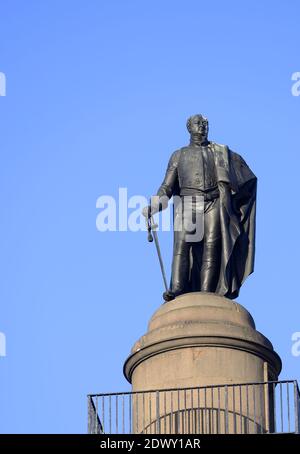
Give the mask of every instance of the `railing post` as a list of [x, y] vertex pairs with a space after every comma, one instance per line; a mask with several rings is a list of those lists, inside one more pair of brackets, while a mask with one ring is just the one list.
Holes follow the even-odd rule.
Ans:
[[279, 382], [273, 382], [272, 385], [272, 420], [273, 424], [272, 431], [275, 433], [277, 433], [277, 407], [276, 400], [277, 402], [276, 395], [276, 384]]
[[132, 432], [132, 394], [130, 394], [129, 397], [129, 401], [128, 405], [129, 409], [129, 434], [133, 433]]
[[269, 385], [266, 381], [266, 384], [263, 385], [264, 391], [264, 400], [265, 418], [265, 429], [266, 433], [270, 433], [270, 410], [269, 391]]
[[91, 434], [92, 432], [92, 408], [91, 401], [92, 397], [90, 396], [87, 397], [87, 401], [88, 419], [88, 434]]
[[95, 414], [94, 419], [95, 419], [94, 424], [94, 433], [97, 434], [98, 434], [98, 429], [100, 429], [98, 425], [98, 395], [94, 398], [96, 398], [96, 408], [95, 405], [93, 409], [94, 411], [94, 416]]
[[295, 416], [295, 433], [299, 434], [300, 433], [299, 422], [299, 407], [300, 401], [298, 388], [297, 383], [297, 381], [294, 381], [294, 398]]
[[225, 390], [224, 388], [225, 396], [225, 434], [228, 434], [228, 387], [229, 386], [225, 385]]
[[160, 410], [159, 395], [159, 391], [157, 391], [156, 394], [156, 433], [159, 434], [160, 434]]

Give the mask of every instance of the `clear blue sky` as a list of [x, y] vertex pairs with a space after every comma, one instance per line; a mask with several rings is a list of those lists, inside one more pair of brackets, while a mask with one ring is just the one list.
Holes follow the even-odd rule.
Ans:
[[[22, 1], [11, 0], [0, 3], [0, 69], [7, 77], [7, 97], [0, 97], [0, 203], [1, 207], [0, 248], [0, 331], [6, 334], [8, 355], [0, 360], [0, 432], [86, 432], [86, 393], [127, 390], [131, 387], [122, 376], [122, 367], [133, 343], [145, 332], [148, 319], [161, 302], [162, 283], [154, 246], [147, 243], [145, 232], [100, 233], [96, 229], [96, 199], [103, 194], [116, 195], [119, 187], [127, 187], [129, 195], [154, 193], [161, 182], [170, 154], [188, 141], [185, 122], [189, 115], [202, 111], [210, 119], [210, 139], [228, 145], [243, 156], [259, 178], [256, 270], [243, 287], [238, 301], [252, 313], [258, 329], [268, 336], [283, 359], [282, 378], [300, 378], [300, 357], [291, 356], [292, 332], [300, 331], [299, 272], [299, 144], [300, 98], [291, 95], [291, 74], [300, 70], [299, 43], [299, 1], [200, 1], [74, 0]], [[163, 233], [160, 237], [169, 276], [173, 234]]]

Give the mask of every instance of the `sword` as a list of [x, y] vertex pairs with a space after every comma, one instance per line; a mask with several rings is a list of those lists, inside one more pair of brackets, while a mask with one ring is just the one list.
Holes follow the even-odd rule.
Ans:
[[154, 221], [154, 220], [151, 214], [151, 208], [149, 205], [148, 210], [148, 216], [146, 220], [147, 229], [148, 233], [148, 240], [149, 242], [153, 242], [153, 238], [155, 245], [159, 261], [163, 280], [166, 292], [167, 290], [168, 292], [168, 287], [167, 282], [166, 275], [162, 258], [159, 243], [157, 232], [156, 230], [158, 226]]

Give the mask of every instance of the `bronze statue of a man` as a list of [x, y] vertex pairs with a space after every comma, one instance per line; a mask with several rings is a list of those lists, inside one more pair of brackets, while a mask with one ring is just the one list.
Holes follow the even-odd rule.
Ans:
[[[164, 300], [169, 301], [183, 293], [198, 291], [217, 293], [232, 299], [238, 296], [240, 287], [248, 275], [252, 273], [254, 264], [256, 187], [257, 179], [242, 157], [225, 146], [208, 141], [208, 121], [201, 113], [187, 119], [187, 128], [190, 134], [190, 144], [174, 152], [170, 158], [164, 180], [157, 193], [158, 197], [170, 199], [174, 195], [181, 197], [185, 206], [184, 198], [196, 201], [192, 206], [192, 213], [197, 214], [197, 200], [202, 199], [203, 221], [204, 228], [203, 235], [199, 241], [192, 241], [183, 221], [181, 229], [174, 230], [174, 244], [171, 281], [169, 290], [164, 293]], [[153, 214], [163, 208], [164, 204], [152, 204], [144, 210], [144, 215]], [[175, 218], [179, 215], [175, 210]]]

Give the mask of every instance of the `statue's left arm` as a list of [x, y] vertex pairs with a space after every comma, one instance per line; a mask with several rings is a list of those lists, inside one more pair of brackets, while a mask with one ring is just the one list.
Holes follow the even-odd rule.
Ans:
[[230, 153], [231, 159], [231, 167], [232, 177], [235, 181], [235, 190], [232, 197], [233, 205], [234, 209], [239, 213], [241, 223], [247, 217], [248, 211], [252, 206], [252, 203], [248, 202], [255, 202], [256, 196], [257, 178], [245, 161], [241, 156], [236, 153], [231, 151]]

